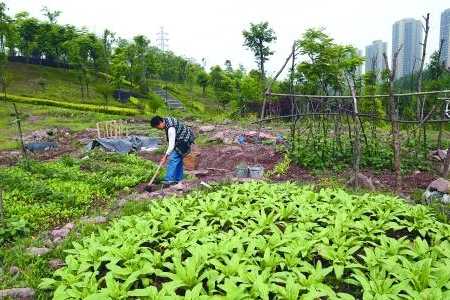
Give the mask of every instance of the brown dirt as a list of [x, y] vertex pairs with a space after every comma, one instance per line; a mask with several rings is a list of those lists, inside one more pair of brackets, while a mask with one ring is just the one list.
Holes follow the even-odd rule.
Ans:
[[[58, 146], [56, 149], [38, 153], [27, 152], [28, 156], [33, 159], [43, 161], [54, 159], [66, 154], [78, 153], [83, 144], [85, 144], [96, 136], [95, 130], [89, 129], [74, 133], [65, 128], [59, 128], [55, 136], [51, 137], [51, 140], [55, 142]], [[0, 151], [0, 166], [9, 166], [14, 164], [21, 158], [21, 152], [16, 150], [6, 150], [4, 151]], [[32, 142], [32, 133], [24, 138], [26, 142]]]
[[[402, 177], [402, 185], [400, 189], [402, 193], [409, 194], [413, 193], [416, 189], [426, 189], [429, 184], [439, 177], [429, 172], [416, 171]], [[369, 170], [362, 172], [367, 176], [379, 181], [379, 186], [383, 189], [393, 191], [395, 190], [395, 175], [392, 171], [388, 170], [376, 174]]]

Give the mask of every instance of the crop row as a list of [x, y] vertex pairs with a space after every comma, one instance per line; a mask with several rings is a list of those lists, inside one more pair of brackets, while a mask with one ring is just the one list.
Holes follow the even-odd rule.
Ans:
[[450, 226], [437, 221], [425, 206], [411, 206], [398, 199], [383, 195], [351, 195], [341, 190], [326, 189], [316, 192], [309, 188], [288, 183], [272, 184], [262, 182], [225, 186], [213, 192], [198, 192], [182, 198], [174, 198], [150, 203], [147, 212], [115, 220], [109, 228], [73, 244], [73, 249], [67, 250], [66, 266], [41, 283], [40, 288], [54, 291], [54, 299], [320, 299], [450, 299]]

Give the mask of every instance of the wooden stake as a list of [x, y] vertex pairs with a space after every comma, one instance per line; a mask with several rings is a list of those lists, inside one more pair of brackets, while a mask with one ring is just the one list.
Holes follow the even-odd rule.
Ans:
[[99, 123], [96, 123], [97, 130], [98, 138], [101, 138], [100, 126]]

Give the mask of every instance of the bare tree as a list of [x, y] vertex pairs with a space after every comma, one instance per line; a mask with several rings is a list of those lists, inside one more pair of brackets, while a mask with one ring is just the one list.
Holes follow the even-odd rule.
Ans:
[[396, 192], [400, 192], [401, 182], [401, 160], [400, 153], [401, 149], [400, 132], [400, 125], [398, 120], [399, 116], [398, 109], [394, 93], [394, 82], [397, 69], [397, 62], [399, 53], [404, 45], [401, 45], [396, 52], [393, 53], [392, 62], [392, 66], [390, 69], [388, 60], [386, 52], [383, 54], [386, 70], [388, 72], [389, 90], [389, 113], [391, 125], [392, 140], [392, 144], [394, 155], [394, 160], [393, 160], [396, 182]]
[[[425, 34], [424, 39], [422, 44], [422, 55], [419, 68], [417, 80], [417, 92], [421, 92], [422, 90], [423, 72], [425, 61], [427, 48], [427, 44], [430, 26], [430, 13], [427, 13], [427, 15], [423, 17], [424, 21], [425, 21], [425, 25], [422, 25], [424, 29]], [[421, 101], [421, 97], [419, 96], [418, 95], [416, 102], [416, 111], [417, 121], [422, 120], [423, 116], [423, 112], [422, 114], [424, 103], [421, 104], [424, 100]], [[422, 110], [421, 108], [422, 105]]]

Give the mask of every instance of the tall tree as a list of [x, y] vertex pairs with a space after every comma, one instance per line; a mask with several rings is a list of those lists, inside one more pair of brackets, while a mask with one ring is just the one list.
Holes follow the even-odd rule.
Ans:
[[57, 22], [57, 18], [61, 15], [62, 12], [58, 10], [54, 11], [52, 11], [46, 6], [44, 6], [41, 11], [45, 17], [47, 17], [49, 22], [51, 23], [55, 23]]
[[274, 52], [270, 50], [270, 44], [277, 39], [274, 30], [270, 28], [268, 22], [260, 22], [262, 23], [255, 24], [251, 23], [249, 30], [244, 30], [243, 35], [245, 40], [243, 44], [253, 52], [261, 74], [261, 80], [262, 90], [264, 90], [265, 82], [265, 63]]
[[197, 82], [202, 88], [202, 96], [205, 97], [206, 95], [206, 90], [210, 80], [209, 75], [204, 71], [200, 71], [197, 76]]

